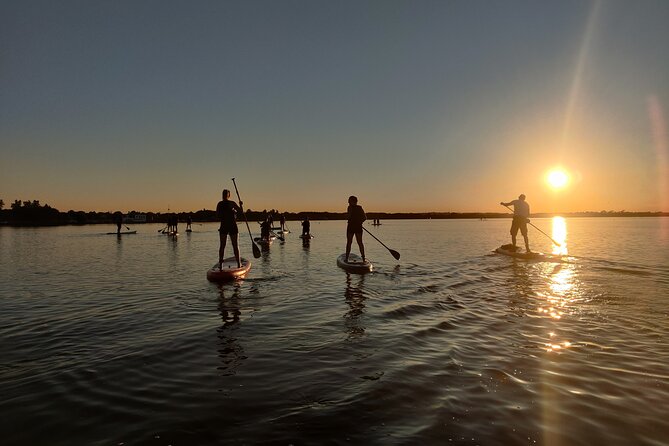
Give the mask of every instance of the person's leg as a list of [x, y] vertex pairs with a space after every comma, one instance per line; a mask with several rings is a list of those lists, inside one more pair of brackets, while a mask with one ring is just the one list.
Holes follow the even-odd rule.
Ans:
[[358, 244], [363, 262], [365, 261], [365, 254], [364, 245], [362, 239], [362, 231], [355, 233], [357, 244]]
[[354, 232], [348, 232], [347, 230], [347, 241], [346, 246], [345, 261], [348, 262], [348, 260], [351, 248]]
[[238, 233], [233, 233], [235, 234], [230, 234], [230, 238], [232, 243], [234, 255], [237, 262], [238, 267], [241, 267], [240, 252], [239, 253], [238, 242]]
[[510, 231], [511, 236], [512, 240], [512, 243], [515, 249], [516, 245], [517, 240], [516, 237], [517, 237], [518, 227], [517, 221], [514, 217]]
[[521, 228], [521, 233], [524, 239], [526, 250], [528, 252], [530, 252], [529, 244], [528, 233], [526, 224], [524, 224]]
[[224, 257], [224, 253], [226, 245], [227, 233], [225, 232], [219, 231], [220, 246], [219, 249], [219, 268], [220, 270]]

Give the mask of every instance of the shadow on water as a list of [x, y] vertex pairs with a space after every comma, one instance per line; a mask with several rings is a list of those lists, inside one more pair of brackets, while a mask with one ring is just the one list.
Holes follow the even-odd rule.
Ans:
[[365, 275], [354, 275], [346, 273], [346, 277], [345, 300], [349, 308], [344, 315], [346, 330], [348, 334], [348, 340], [351, 340], [362, 337], [366, 332], [361, 320], [365, 312], [365, 304], [366, 296], [364, 290]]
[[247, 358], [242, 347], [239, 342], [235, 332], [240, 328], [241, 305], [241, 283], [235, 283], [231, 285], [221, 285], [219, 289], [220, 295], [218, 307], [221, 317], [222, 325], [216, 330], [220, 341], [218, 350], [218, 354], [222, 364], [218, 369], [221, 371], [223, 376], [228, 376], [235, 375], [240, 364]]

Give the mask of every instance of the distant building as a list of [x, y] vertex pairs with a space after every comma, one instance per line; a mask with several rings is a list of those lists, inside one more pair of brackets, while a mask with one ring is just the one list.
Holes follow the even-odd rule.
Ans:
[[147, 218], [146, 214], [136, 213], [130, 213], [124, 218], [124, 222], [127, 223], [145, 223], [147, 222]]

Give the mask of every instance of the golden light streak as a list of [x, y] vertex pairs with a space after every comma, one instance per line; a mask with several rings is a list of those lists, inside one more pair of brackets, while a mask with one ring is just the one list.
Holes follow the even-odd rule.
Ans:
[[566, 221], [563, 217], [557, 216], [552, 218], [552, 238], [561, 245], [559, 246], [553, 245], [552, 253], [555, 255], [568, 255], [567, 244], [567, 228]]

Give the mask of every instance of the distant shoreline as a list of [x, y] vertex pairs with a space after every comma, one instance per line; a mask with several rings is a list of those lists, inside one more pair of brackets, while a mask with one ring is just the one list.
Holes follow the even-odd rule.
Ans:
[[[31, 213], [33, 215], [16, 215], [10, 210], [1, 210], [0, 226], [27, 227], [99, 224], [110, 225], [114, 224], [114, 214], [110, 212], [89, 212], [77, 211], [61, 212], [50, 207], [47, 215], [43, 212]], [[482, 220], [512, 218], [511, 213], [484, 213], [478, 212], [470, 213], [448, 212], [405, 213], [367, 212], [368, 220], [377, 219], [381, 221], [396, 220], [422, 220], [469, 219]], [[599, 218], [616, 217], [669, 217], [669, 212], [591, 211], [587, 212], [551, 213], [541, 213], [533, 214], [530, 218], [550, 218], [558, 216], [568, 218], [588, 218], [595, 217]], [[311, 221], [346, 220], [348, 215], [344, 212], [285, 212], [280, 214], [275, 214], [275, 222], [278, 222], [278, 215], [284, 215], [287, 221], [300, 221], [308, 216]], [[147, 223], [165, 223], [170, 213], [142, 213], [133, 211], [125, 214], [124, 225], [139, 225]], [[183, 212], [177, 213], [180, 223], [184, 223], [189, 215], [196, 223], [217, 222], [215, 211], [209, 210], [203, 210], [195, 212]], [[263, 211], [246, 211], [246, 217], [251, 222], [263, 220], [267, 213]], [[142, 216], [140, 220], [135, 220], [136, 216]]]

